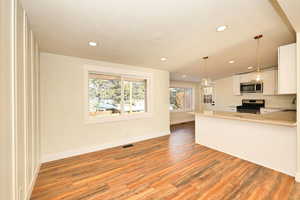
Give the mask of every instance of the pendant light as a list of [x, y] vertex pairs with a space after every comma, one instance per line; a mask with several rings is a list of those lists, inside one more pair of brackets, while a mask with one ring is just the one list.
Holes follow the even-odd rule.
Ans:
[[201, 84], [203, 87], [207, 87], [211, 86], [212, 81], [211, 81], [210, 77], [209, 79], [206, 73], [207, 64], [208, 60], [209, 57], [207, 56], [202, 58], [204, 61], [204, 77], [201, 82]]
[[256, 56], [257, 67], [256, 72], [256, 76], [255, 80], [258, 82], [262, 81], [261, 70], [260, 55], [260, 40], [263, 36], [262, 33], [261, 35], [258, 35], [253, 38], [257, 41]]

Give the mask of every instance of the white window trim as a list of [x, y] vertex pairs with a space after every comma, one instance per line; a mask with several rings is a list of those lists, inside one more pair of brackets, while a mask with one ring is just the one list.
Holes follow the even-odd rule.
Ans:
[[[148, 118], [152, 117], [153, 109], [153, 98], [152, 94], [153, 82], [153, 74], [151, 73], [144, 72], [119, 68], [113, 67], [107, 67], [92, 65], [85, 65], [84, 68], [84, 119], [85, 123], [89, 124], [94, 123], [99, 123], [119, 121], [126, 120], [139, 119]], [[147, 111], [143, 113], [139, 113], [123, 114], [119, 116], [113, 116], [93, 117], [89, 116], [89, 107], [88, 84], [88, 77], [90, 72], [102, 73], [103, 74], [116, 75], [124, 77], [141, 78], [145, 79], [147, 81], [146, 94], [147, 94], [146, 99], [147, 105], [146, 103], [147, 108], [146, 109]]]
[[[184, 109], [172, 110], [168, 110], [173, 113], [186, 112], [194, 112], [195, 110], [195, 91], [196, 91], [195, 87], [189, 87], [175, 86], [171, 86], [168, 88], [175, 88], [188, 89], [192, 89], [192, 109], [186, 109], [186, 106], [184, 102]], [[169, 94], [170, 96], [170, 92], [169, 90]], [[184, 99], [186, 99], [185, 97]]]

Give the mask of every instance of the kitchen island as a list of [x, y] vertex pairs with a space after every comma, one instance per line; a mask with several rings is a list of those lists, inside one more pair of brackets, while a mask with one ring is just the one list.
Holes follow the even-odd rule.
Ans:
[[296, 125], [296, 112], [292, 111], [286, 111], [263, 114], [254, 114], [230, 112], [213, 111], [209, 113], [195, 113], [196, 117], [196, 143], [203, 145], [208, 147], [240, 158], [281, 172], [292, 176], [296, 176]]

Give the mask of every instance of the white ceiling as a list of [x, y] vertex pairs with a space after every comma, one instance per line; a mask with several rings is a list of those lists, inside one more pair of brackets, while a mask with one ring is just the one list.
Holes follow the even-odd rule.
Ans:
[[[273, 66], [277, 64], [277, 46], [295, 42], [294, 34], [290, 32], [272, 6], [269, 0], [150, 0], [131, 0], [127, 1], [113, 0], [106, 1], [98, 0], [23, 0], [23, 4], [28, 13], [32, 27], [39, 39], [42, 51], [60, 54], [107, 61], [132, 65], [162, 69], [178, 74], [183, 74], [202, 77], [204, 71], [201, 62], [201, 57], [206, 56], [210, 57], [207, 71], [212, 78], [219, 78], [239, 72], [246, 71], [248, 66], [255, 65], [255, 52], [256, 44], [252, 37], [261, 33], [265, 35], [262, 41], [262, 61], [265, 66]], [[215, 30], [218, 25], [228, 25], [230, 29], [220, 33]], [[100, 46], [92, 48], [88, 46], [88, 41], [98, 41]], [[159, 61], [161, 57], [168, 57], [166, 62]], [[228, 61], [233, 59], [237, 62], [229, 65]]]
[[198, 77], [193, 75], [188, 75], [184, 73], [180, 73], [172, 72], [170, 74], [170, 80], [174, 81], [178, 81], [193, 82], [199, 82], [202, 80]]
[[297, 32], [300, 32], [300, 1], [298, 0], [278, 0], [279, 3], [282, 8], [290, 21]]

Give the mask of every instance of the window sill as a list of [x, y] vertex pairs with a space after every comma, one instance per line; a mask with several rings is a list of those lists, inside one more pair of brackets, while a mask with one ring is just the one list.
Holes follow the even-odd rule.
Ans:
[[152, 113], [137, 113], [133, 114], [125, 114], [120, 116], [116, 116], [100, 117], [87, 117], [85, 121], [85, 124], [91, 124], [102, 123], [115, 122], [128, 120], [141, 119], [150, 118], [152, 117]]

